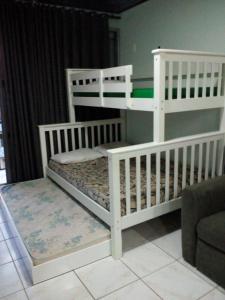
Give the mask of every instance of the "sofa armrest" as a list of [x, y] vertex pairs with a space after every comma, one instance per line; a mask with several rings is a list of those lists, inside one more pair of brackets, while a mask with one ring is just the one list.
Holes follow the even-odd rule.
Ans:
[[201, 219], [210, 215], [218, 212], [225, 209], [225, 176], [221, 176], [214, 179], [208, 180], [203, 182], [199, 184], [194, 185], [188, 188], [183, 191], [182, 202], [182, 247], [183, 255], [184, 259], [190, 263], [190, 264], [195, 265], [195, 259], [197, 239], [197, 233], [196, 228], [198, 224]]

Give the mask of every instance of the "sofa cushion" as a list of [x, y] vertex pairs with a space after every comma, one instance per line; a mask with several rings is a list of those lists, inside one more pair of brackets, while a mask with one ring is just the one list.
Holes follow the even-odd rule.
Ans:
[[225, 211], [221, 211], [221, 212], [213, 214], [209, 216], [202, 219], [201, 220], [198, 225], [197, 228], [198, 237], [210, 245], [213, 246], [223, 252], [225, 252]]

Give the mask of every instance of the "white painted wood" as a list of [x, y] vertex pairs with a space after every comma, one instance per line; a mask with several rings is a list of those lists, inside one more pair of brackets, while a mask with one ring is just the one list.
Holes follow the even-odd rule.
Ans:
[[64, 133], [65, 145], [65, 151], [68, 152], [69, 151], [68, 136], [68, 130], [66, 129], [64, 129]]
[[81, 132], [82, 128], [80, 126], [78, 129], [78, 138], [79, 142], [78, 146], [79, 144], [79, 148], [82, 148], [82, 130]]
[[156, 155], [156, 204], [157, 206], [160, 202], [161, 195], [160, 194], [160, 189], [161, 179], [161, 175], [160, 160], [161, 152], [157, 152]]
[[140, 162], [140, 156], [137, 156], [136, 159], [136, 199], [137, 211], [140, 211], [141, 209], [141, 178], [140, 167], [141, 169]]
[[147, 154], [149, 155], [146, 155], [146, 190], [147, 188], [146, 193], [146, 198], [147, 198], [146, 200], [147, 208], [151, 207], [152, 203], [151, 205], [151, 154]]
[[164, 141], [165, 137], [165, 115], [164, 108], [165, 102], [173, 102], [171, 101], [165, 101], [165, 61], [162, 55], [155, 55], [154, 60], [154, 98], [158, 103], [156, 111], [154, 112], [153, 125], [154, 125], [153, 138], [154, 142], [160, 142]]
[[58, 130], [57, 131], [57, 141], [58, 149], [58, 153], [61, 153], [62, 151], [61, 135], [60, 132], [62, 131]]
[[118, 160], [116, 155], [109, 155], [108, 161], [109, 171], [109, 183], [110, 201], [110, 205], [111, 225], [111, 229], [112, 251], [112, 255], [115, 259], [119, 259], [122, 255], [122, 239], [121, 216], [121, 212], [120, 189], [120, 173], [119, 160]]
[[207, 71], [208, 63], [206, 62], [204, 62], [204, 66], [203, 77], [203, 85], [202, 90], [203, 88], [202, 93], [202, 98], [206, 98], [206, 94], [207, 80]]
[[196, 62], [195, 67], [196, 67], [195, 76], [195, 83], [194, 94], [194, 98], [198, 98], [199, 84], [199, 63], [201, 62]]
[[193, 185], [194, 181], [194, 175], [195, 159], [195, 145], [192, 145], [191, 148], [191, 161], [190, 176], [190, 185]]
[[54, 150], [53, 135], [53, 131], [49, 131], [50, 144], [50, 148], [51, 156], [55, 155], [54, 154]]
[[130, 159], [126, 159], [125, 162], [125, 182], [126, 188], [125, 186], [126, 194], [126, 214], [130, 214], [130, 205], [131, 201], [130, 194]]
[[88, 136], [88, 127], [85, 127], [85, 148], [88, 148], [89, 147]]
[[176, 148], [174, 151], [174, 198], [177, 198], [178, 192], [178, 158], [179, 160], [178, 155], [179, 152], [177, 151], [180, 149]]
[[183, 147], [183, 156], [182, 171], [182, 188], [183, 190], [186, 186], [187, 178], [187, 147], [185, 147], [187, 146]]
[[202, 167], [203, 151], [203, 146], [201, 142], [199, 145], [199, 150], [198, 165], [198, 182], [199, 184], [202, 180]]
[[216, 162], [216, 158], [217, 144], [217, 140], [215, 140], [213, 141], [213, 145], [212, 160], [212, 165], [211, 174], [211, 178], [214, 178], [215, 176]]
[[210, 84], [210, 97], [213, 97], [214, 85], [214, 72], [215, 64], [213, 63], [211, 63], [211, 69]]
[[208, 178], [209, 168], [209, 162], [210, 146], [210, 141], [207, 141], [206, 144], [206, 150], [205, 165], [205, 180], [209, 179]]
[[222, 92], [221, 94], [222, 90], [221, 92], [222, 77], [222, 64], [220, 63], [221, 64], [217, 64], [219, 65], [218, 78], [218, 85], [217, 96], [221, 96]]
[[166, 150], [166, 166], [165, 183], [165, 202], [168, 202], [169, 201], [170, 191], [170, 150]]
[[173, 93], [173, 61], [169, 61], [169, 73], [168, 77], [169, 75], [168, 82], [168, 100], [172, 100], [173, 98], [172, 91]]
[[181, 99], [182, 85], [182, 63], [180, 60], [178, 63], [178, 76], [177, 91], [177, 99]]
[[189, 99], [190, 97], [190, 88], [191, 72], [191, 63], [189, 60], [187, 63], [187, 72], [186, 87], [186, 98]]

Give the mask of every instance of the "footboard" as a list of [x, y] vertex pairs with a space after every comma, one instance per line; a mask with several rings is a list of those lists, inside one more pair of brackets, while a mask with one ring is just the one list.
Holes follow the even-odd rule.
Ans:
[[110, 204], [112, 217], [115, 229], [118, 225], [123, 229], [145, 221], [176, 209], [180, 207], [180, 201], [181, 191], [187, 186], [222, 174], [224, 146], [224, 140], [225, 136], [223, 132], [218, 132], [214, 133], [199, 135], [192, 137], [178, 139], [157, 144], [151, 143], [111, 150], [109, 151]]
[[81, 148], [92, 148], [102, 143], [106, 143], [123, 140], [123, 136], [124, 128], [125, 124], [123, 119], [119, 118], [120, 119], [97, 120], [99, 121], [84, 122], [57, 124], [43, 125], [39, 126], [40, 142], [42, 159], [43, 171], [44, 177], [46, 174], [46, 167], [51, 156], [55, 154], [70, 151]]
[[154, 81], [155, 99], [159, 100], [160, 110], [166, 113], [216, 108], [223, 108], [225, 103], [224, 84], [225, 86], [225, 55], [213, 53], [194, 51], [188, 51], [165, 49], [152, 50], [154, 57]]

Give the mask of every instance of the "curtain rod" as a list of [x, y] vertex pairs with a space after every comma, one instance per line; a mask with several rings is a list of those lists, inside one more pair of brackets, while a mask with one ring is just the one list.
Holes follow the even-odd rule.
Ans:
[[118, 15], [112, 14], [107, 12], [94, 10], [78, 8], [71, 6], [65, 6], [58, 4], [45, 3], [39, 2], [35, 0], [31, 1], [27, 0], [15, 0], [15, 2], [21, 3], [25, 3], [33, 5], [50, 7], [59, 8], [63, 8], [65, 9], [77, 11], [89, 13], [93, 13], [103, 15], [107, 15], [109, 18], [114, 19], [120, 19], [122, 18]]

